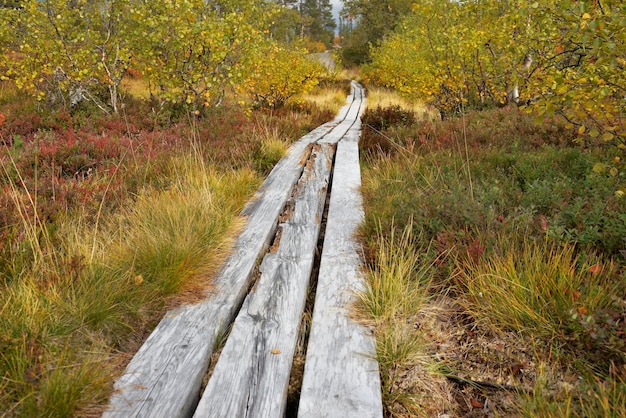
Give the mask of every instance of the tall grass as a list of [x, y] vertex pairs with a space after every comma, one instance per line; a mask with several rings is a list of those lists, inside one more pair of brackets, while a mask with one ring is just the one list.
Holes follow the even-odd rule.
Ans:
[[255, 168], [261, 173], [267, 174], [282, 157], [286, 155], [288, 147], [287, 139], [282, 137], [280, 131], [275, 127], [271, 127], [265, 122], [258, 122], [256, 128], [252, 134], [255, 138], [258, 145], [257, 151], [255, 155], [254, 164]]
[[420, 363], [425, 357], [425, 346], [421, 336], [411, 331], [412, 327], [411, 318], [416, 311], [427, 302], [430, 283], [430, 269], [420, 264], [421, 257], [412, 233], [412, 229], [409, 225], [403, 232], [397, 235], [392, 231], [389, 237], [379, 231], [375, 255], [376, 263], [369, 273], [365, 291], [360, 294], [360, 299], [355, 307], [355, 311], [361, 320], [373, 324], [376, 330], [376, 345], [377, 359], [380, 367], [383, 401], [385, 408], [389, 410], [398, 403], [408, 410], [420, 409], [415, 398], [397, 389], [398, 377], [408, 369]]
[[302, 99], [307, 102], [313, 103], [321, 109], [329, 109], [333, 114], [337, 114], [342, 106], [345, 105], [346, 99], [346, 94], [343, 89], [335, 87], [318, 88], [310, 93], [304, 95]]
[[[148, 322], [153, 322], [172, 294], [191, 289], [188, 299], [196, 299], [210, 286], [210, 277], [227, 252], [228, 237], [237, 223], [237, 214], [260, 181], [250, 169], [220, 174], [195, 156], [174, 157], [164, 175], [170, 183], [166, 190], [146, 188], [126, 209], [100, 220], [97, 228], [89, 219], [69, 213], [56, 223], [54, 242], [46, 237], [47, 226], [37, 220], [16, 196], [16, 203], [22, 205], [21, 217], [31, 232], [25, 238], [25, 250], [40, 255], [23, 264], [18, 276], [3, 284], [0, 299], [0, 373], [3, 377], [0, 387], [0, 404], [7, 406], [12, 416], [67, 416], [106, 399], [114, 376], [124, 357], [113, 353], [132, 348], [132, 333], [144, 334]], [[19, 185], [14, 184], [11, 193], [19, 193]]]
[[253, 172], [246, 170], [223, 174], [205, 165], [196, 158], [187, 157], [173, 161], [170, 173], [171, 184], [166, 191], [144, 191], [137, 199], [132, 208], [126, 211], [119, 222], [128, 226], [118, 233], [117, 246], [113, 246], [114, 260], [126, 270], [132, 271], [133, 277], [143, 277], [143, 286], [157, 286], [159, 293], [170, 294], [176, 292], [190, 280], [210, 271], [218, 261], [225, 234], [233, 222], [244, 201], [259, 184]]
[[567, 244], [559, 248], [553, 245], [510, 241], [499, 246], [503, 250], [501, 255], [496, 254], [477, 263], [468, 262], [460, 266], [458, 279], [471, 302], [469, 309], [477, 316], [485, 316], [493, 319], [493, 325], [526, 333], [548, 340], [555, 338], [560, 334], [564, 335], [574, 333], [578, 334], [573, 338], [582, 338], [582, 330], [576, 326], [578, 317], [594, 312], [611, 308], [614, 296], [619, 289], [612, 281], [613, 268], [609, 265], [604, 266], [604, 272], [594, 270], [590, 271], [591, 265], [580, 261], [574, 253], [574, 247]]
[[367, 284], [367, 291], [361, 295], [361, 308], [365, 317], [371, 317], [376, 321], [386, 321], [404, 317], [411, 314], [416, 306], [421, 305], [427, 295], [430, 284], [429, 268], [425, 268], [419, 264], [422, 256], [416, 244], [417, 242], [413, 235], [412, 225], [408, 225], [402, 232], [391, 230], [389, 236], [383, 235], [379, 228], [375, 257], [375, 266], [370, 272]]
[[111, 391], [113, 379], [169, 306], [199, 300], [211, 289], [211, 281], [242, 221], [237, 216], [245, 201], [259, 185], [262, 177], [283, 155], [288, 144], [334, 116], [329, 110], [321, 110], [314, 104], [245, 112], [231, 101], [193, 115], [183, 106], [147, 100], [148, 86], [139, 78], [126, 79], [127, 94], [121, 116], [103, 116], [87, 105], [71, 109], [43, 109], [33, 100], [23, 100], [14, 86], [0, 81], [1, 126], [0, 213], [0, 416], [96, 416]]

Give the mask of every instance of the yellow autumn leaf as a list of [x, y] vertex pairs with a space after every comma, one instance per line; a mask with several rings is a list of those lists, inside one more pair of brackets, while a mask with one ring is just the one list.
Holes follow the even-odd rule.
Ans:
[[614, 135], [613, 134], [609, 132], [605, 132], [602, 136], [602, 140], [606, 142], [611, 141], [614, 137]]
[[606, 169], [606, 165], [602, 163], [596, 163], [593, 167], [592, 169], [594, 173], [600, 174], [604, 173]]

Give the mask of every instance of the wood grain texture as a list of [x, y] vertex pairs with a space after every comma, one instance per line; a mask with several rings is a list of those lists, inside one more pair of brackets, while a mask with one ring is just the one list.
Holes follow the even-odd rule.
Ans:
[[297, 187], [293, 209], [288, 220], [281, 224], [280, 243], [276, 250], [267, 254], [261, 265], [261, 275], [253, 289], [245, 300], [195, 413], [194, 418], [211, 417], [283, 417], [285, 410], [290, 373], [298, 336], [298, 332], [305, 303], [325, 202], [334, 148], [329, 145], [317, 145]]
[[338, 144], [330, 203], [322, 255], [312, 324], [307, 351], [304, 376], [299, 406], [298, 416], [302, 418], [327, 417], [350, 418], [382, 417], [382, 403], [378, 365], [375, 359], [375, 341], [370, 331], [349, 318], [349, 308], [355, 299], [355, 292], [365, 289], [360, 270], [362, 261], [359, 255], [359, 246], [355, 239], [356, 229], [363, 219], [362, 199], [359, 190], [361, 182], [358, 154], [358, 141], [361, 123], [357, 122]]
[[213, 282], [215, 290], [204, 302], [168, 312], [133, 358], [114, 386], [115, 390], [103, 417], [190, 417], [199, 401], [202, 378], [206, 372], [216, 339], [229, 326], [242, 303], [249, 289], [253, 271], [274, 235], [278, 216], [303, 170], [303, 156], [309, 145], [328, 135], [344, 122], [354, 104], [354, 100], [349, 97], [347, 103], [334, 120], [317, 128], [292, 145], [286, 157], [277, 164], [243, 213], [247, 218], [246, 227], [236, 242], [234, 252], [228, 259], [219, 274]]
[[338, 143], [359, 120], [359, 118], [365, 107], [364, 108], [365, 93], [363, 88], [356, 82], [352, 81], [351, 86], [351, 94], [348, 100], [351, 106], [349, 108], [345, 107], [344, 108], [346, 112], [346, 117], [338, 124], [336, 128], [331, 131], [318, 140], [319, 143]]

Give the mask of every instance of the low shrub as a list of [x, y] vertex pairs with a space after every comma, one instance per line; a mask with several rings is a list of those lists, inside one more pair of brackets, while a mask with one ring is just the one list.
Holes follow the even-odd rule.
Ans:
[[[254, 72], [249, 76], [241, 87], [252, 98], [254, 105], [259, 107], [280, 108], [292, 97], [310, 92], [327, 74], [326, 68], [320, 63], [307, 56], [304, 51], [296, 49], [290, 49], [276, 45], [270, 45], [261, 52], [254, 65]], [[290, 65], [284, 65], [287, 61]]]
[[413, 111], [405, 110], [398, 105], [392, 105], [387, 107], [378, 107], [372, 110], [367, 108], [362, 117], [362, 124], [361, 149], [366, 153], [373, 153], [380, 152], [386, 154], [394, 150], [395, 145], [406, 145], [400, 142], [396, 144], [394, 140], [399, 137], [390, 131], [390, 128], [399, 129], [413, 126], [416, 122], [416, 117]]

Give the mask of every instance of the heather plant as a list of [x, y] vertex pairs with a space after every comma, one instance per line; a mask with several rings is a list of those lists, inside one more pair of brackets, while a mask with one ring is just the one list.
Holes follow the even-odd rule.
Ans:
[[[361, 140], [361, 149], [366, 153], [375, 153], [379, 152], [388, 153], [393, 152], [398, 145], [404, 145], [395, 142], [384, 133], [389, 128], [393, 126], [395, 130], [399, 130], [408, 128], [415, 124], [416, 120], [414, 112], [410, 110], [405, 110], [398, 105], [393, 105], [388, 107], [383, 108], [379, 106], [375, 108], [367, 109], [362, 118], [363, 130]], [[396, 138], [400, 137], [396, 135]]]
[[[444, 127], [430, 128], [431, 121], [415, 125], [407, 134], [421, 141], [406, 147], [407, 138], [395, 139], [398, 132], [395, 127], [374, 134], [365, 132], [377, 145], [373, 148], [364, 140], [367, 149], [395, 149], [397, 159], [412, 167], [413, 176], [407, 179], [403, 168], [393, 159], [389, 161], [372, 156], [381, 175], [373, 187], [387, 192], [380, 197], [386, 202], [385, 215], [377, 214], [388, 223], [392, 214], [401, 228], [410, 217], [421, 220], [416, 224], [430, 239], [446, 229], [488, 231], [506, 228], [513, 223], [517, 213], [532, 213], [534, 236], [539, 238], [547, 233], [549, 237], [575, 244], [582, 248], [590, 246], [601, 250], [608, 255], [619, 255], [623, 247], [624, 224], [623, 220], [624, 200], [615, 196], [614, 191], [621, 179], [593, 171], [594, 165], [603, 159], [601, 153], [579, 147], [564, 139], [559, 145], [537, 144], [540, 132], [530, 127], [533, 121], [517, 122], [528, 129], [511, 134], [515, 136], [528, 134], [532, 141], [526, 142], [519, 137], [511, 142], [507, 136], [493, 137], [491, 146], [481, 147], [481, 133], [469, 133], [464, 139], [457, 130], [460, 126], [460, 121], [450, 120], [443, 126], [451, 126], [450, 131], [444, 132]], [[471, 116], [482, 120], [485, 116], [475, 112], [467, 117], [467, 126], [475, 123]], [[505, 130], [493, 122], [488, 129], [494, 131]], [[472, 156], [468, 159], [465, 155], [465, 140]], [[500, 124], [508, 126], [509, 120], [500, 119]], [[391, 143], [386, 148], [380, 145], [383, 140]], [[547, 135], [552, 131], [547, 127], [542, 132]], [[545, 216], [545, 226], [541, 226], [541, 218]], [[516, 118], [524, 118], [523, 114], [517, 114]], [[501, 109], [489, 112], [499, 114]], [[385, 137], [377, 140], [373, 135]], [[548, 135], [549, 144], [554, 139]]]

